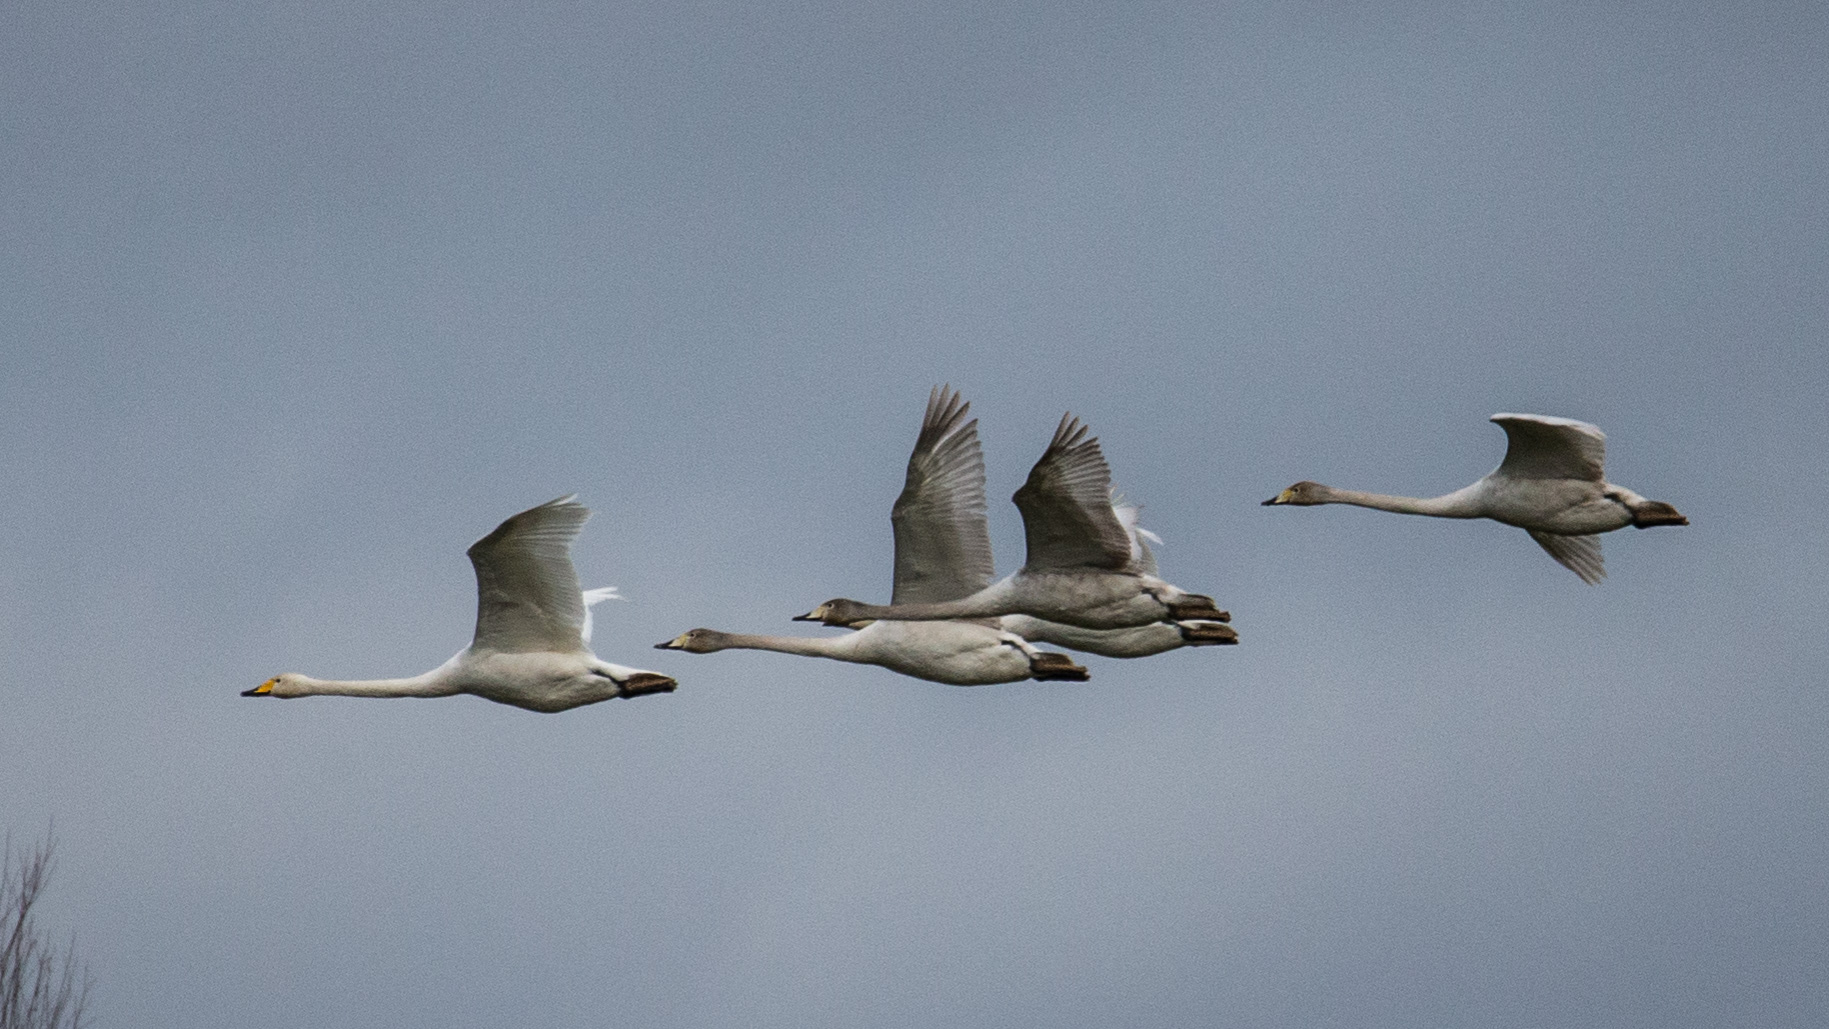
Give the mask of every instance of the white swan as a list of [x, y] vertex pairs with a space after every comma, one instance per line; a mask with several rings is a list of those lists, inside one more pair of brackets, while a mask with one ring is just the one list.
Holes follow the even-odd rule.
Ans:
[[834, 637], [801, 637], [729, 633], [706, 628], [695, 628], [656, 647], [702, 654], [731, 649], [761, 650], [876, 665], [917, 679], [962, 686], [1001, 684], [1032, 679], [1039, 681], [1088, 681], [1089, 673], [1066, 655], [1039, 650], [1022, 637], [982, 622], [958, 621], [897, 622], [876, 620], [847, 635]]
[[[893, 603], [945, 601], [972, 593], [989, 581], [993, 566], [985, 519], [984, 468], [975, 420], [965, 421], [970, 406], [948, 387], [931, 392], [921, 430], [908, 463], [905, 485], [892, 510], [895, 550]], [[728, 633], [705, 628], [693, 629], [656, 647], [703, 654], [728, 649], [756, 649], [877, 665], [916, 678], [958, 685], [998, 684], [1029, 679], [1085, 681], [1089, 674], [1065, 655], [1042, 652], [1021, 637], [984, 621], [943, 620], [912, 622], [876, 621], [838, 637], [793, 637]]]
[[1023, 517], [1027, 542], [1027, 563], [1011, 576], [957, 600], [871, 605], [843, 598], [826, 602], [800, 618], [837, 626], [878, 619], [910, 620], [996, 617], [1019, 613], [1089, 629], [1119, 629], [1190, 620], [1229, 621], [1228, 613], [1218, 610], [1210, 597], [1185, 592], [1144, 569], [1133, 549], [1133, 541], [1113, 510], [1109, 469], [1096, 438], [1087, 439], [1087, 428], [1070, 414], [1064, 416], [1047, 450], [1013, 498]]
[[1298, 482], [1263, 504], [1308, 506], [1341, 503], [1394, 512], [1453, 518], [1487, 518], [1524, 529], [1557, 561], [1591, 585], [1606, 578], [1598, 534], [1630, 526], [1640, 528], [1690, 524], [1671, 504], [1650, 500], [1604, 480], [1605, 435], [1594, 425], [1570, 419], [1527, 414], [1499, 413], [1490, 418], [1508, 433], [1508, 451], [1499, 467], [1471, 485], [1436, 498], [1412, 498], [1338, 489], [1309, 481]]
[[[1187, 620], [1180, 622], [1158, 622], [1150, 625], [1123, 629], [1097, 630], [1048, 621], [1023, 614], [1001, 616], [1000, 626], [1029, 640], [1114, 658], [1132, 658], [1150, 656], [1187, 646], [1229, 645], [1238, 643], [1238, 634], [1230, 625], [1214, 620]], [[1157, 565], [1148, 541], [1161, 542], [1160, 537], [1139, 525], [1140, 508], [1114, 496], [1112, 502], [1114, 513], [1130, 537], [1134, 562], [1147, 574], [1156, 575]]]
[[591, 512], [569, 495], [514, 515], [468, 549], [478, 582], [478, 613], [473, 643], [437, 668], [410, 678], [350, 681], [324, 680], [288, 672], [241, 695], [291, 698], [314, 695], [377, 697], [437, 697], [468, 694], [538, 712], [557, 712], [607, 699], [673, 691], [678, 683], [669, 676], [613, 664], [596, 658], [589, 648], [592, 604], [617, 596], [613, 587], [581, 592], [568, 549]]

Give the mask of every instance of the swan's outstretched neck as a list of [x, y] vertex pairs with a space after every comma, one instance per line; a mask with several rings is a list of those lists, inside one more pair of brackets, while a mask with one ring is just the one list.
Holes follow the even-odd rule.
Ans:
[[[962, 618], [988, 617], [998, 613], [993, 605], [974, 602], [970, 598], [963, 600], [885, 606], [877, 605], [858, 605], [859, 614], [841, 621], [826, 620], [827, 625], [850, 625], [858, 621], [873, 619], [900, 621], [932, 621]], [[798, 620], [820, 620], [809, 616], [801, 616]]]
[[1474, 518], [1482, 515], [1470, 493], [1471, 487], [1433, 498], [1416, 498], [1326, 487], [1319, 503], [1340, 503], [1397, 513], [1454, 518]]
[[913, 621], [937, 621], [994, 617], [1010, 611], [1009, 602], [1013, 595], [1012, 576], [999, 581], [967, 597], [946, 601], [883, 606], [839, 598], [821, 605], [808, 614], [795, 616], [795, 621], [819, 621], [829, 626], [842, 627], [872, 620]]
[[842, 660], [861, 660], [857, 653], [859, 637], [854, 634], [835, 637], [797, 637], [734, 633], [700, 629], [683, 635], [671, 641], [657, 645], [657, 649], [684, 649], [702, 653], [731, 649], [749, 649]]
[[808, 656], [835, 658], [842, 660], [852, 658], [857, 636], [829, 637], [794, 637], [759, 634], [727, 634], [725, 646], [730, 649], [753, 649]]
[[270, 696], [285, 698], [321, 695], [367, 697], [440, 697], [454, 695], [462, 691], [453, 684], [444, 666], [421, 675], [406, 678], [371, 680], [326, 680], [290, 673], [271, 679], [252, 690], [244, 692], [242, 696]]

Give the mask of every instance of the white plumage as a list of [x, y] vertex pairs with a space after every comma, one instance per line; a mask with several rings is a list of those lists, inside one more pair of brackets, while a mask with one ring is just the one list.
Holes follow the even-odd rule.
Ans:
[[1592, 424], [1571, 419], [1528, 414], [1499, 413], [1490, 417], [1509, 435], [1506, 456], [1495, 470], [1467, 487], [1435, 498], [1416, 498], [1343, 490], [1310, 481], [1297, 482], [1263, 504], [1307, 506], [1340, 503], [1394, 512], [1453, 518], [1487, 518], [1524, 529], [1546, 552], [1589, 584], [1597, 584], [1606, 577], [1598, 534], [1630, 526], [1688, 525], [1688, 520], [1669, 504], [1650, 500], [1604, 479], [1605, 434]]
[[804, 617], [840, 626], [875, 619], [914, 620], [997, 617], [1015, 613], [1089, 629], [1116, 629], [1187, 620], [1229, 621], [1209, 597], [1189, 593], [1155, 576], [1142, 542], [1125, 526], [1113, 504], [1109, 469], [1098, 442], [1070, 413], [1062, 419], [1048, 447], [1012, 499], [1022, 513], [1027, 544], [1026, 564], [1011, 576], [955, 600], [870, 605], [843, 598], [826, 602]]
[[[895, 547], [893, 603], [943, 603], [983, 588], [994, 570], [985, 515], [984, 468], [975, 419], [966, 421], [970, 405], [948, 387], [932, 391], [917, 441], [909, 460], [904, 488], [891, 510]], [[701, 654], [730, 649], [757, 649], [876, 665], [913, 677], [958, 685], [981, 685], [1034, 679], [1085, 681], [1088, 673], [1064, 655], [1041, 652], [1025, 639], [986, 620], [877, 621], [844, 624], [858, 631], [837, 637], [796, 637], [729, 633], [700, 627], [656, 646]]]
[[287, 672], [242, 695], [288, 698], [316, 695], [379, 697], [435, 697], [468, 694], [534, 711], [557, 712], [611, 698], [672, 691], [678, 684], [669, 676], [601, 661], [590, 651], [591, 606], [605, 599], [620, 599], [613, 586], [582, 592], [570, 556], [570, 545], [591, 513], [569, 495], [516, 514], [468, 549], [478, 583], [478, 614], [472, 643], [439, 667], [418, 676], [378, 680], [326, 680]]

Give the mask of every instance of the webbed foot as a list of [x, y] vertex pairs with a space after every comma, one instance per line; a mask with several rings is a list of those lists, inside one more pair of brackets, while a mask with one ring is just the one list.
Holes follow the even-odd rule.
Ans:
[[1211, 597], [1197, 595], [1189, 595], [1180, 601], [1167, 605], [1168, 616], [1166, 620], [1178, 622], [1192, 620], [1207, 620], [1219, 622], [1230, 622], [1229, 612], [1218, 609]]
[[1239, 641], [1239, 634], [1231, 626], [1214, 620], [1193, 620], [1176, 623], [1182, 637], [1186, 644], [1191, 646], [1212, 645], [1236, 645]]
[[1689, 524], [1688, 519], [1682, 515], [1670, 504], [1654, 501], [1646, 501], [1639, 504], [1633, 511], [1633, 525], [1640, 529], [1659, 526], [1685, 526]]
[[619, 685], [619, 697], [628, 698], [649, 694], [673, 692], [677, 688], [677, 681], [669, 676], [647, 672], [639, 672]]
[[1030, 660], [1032, 677], [1038, 681], [1070, 681], [1083, 682], [1091, 679], [1087, 669], [1074, 663], [1067, 655], [1057, 653], [1043, 652], [1033, 655]]

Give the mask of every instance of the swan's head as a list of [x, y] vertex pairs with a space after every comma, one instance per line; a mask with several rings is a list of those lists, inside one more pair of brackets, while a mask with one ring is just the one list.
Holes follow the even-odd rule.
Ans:
[[708, 653], [727, 648], [727, 634], [710, 629], [694, 628], [668, 641], [654, 645], [658, 649], [681, 650], [693, 653]]
[[1287, 488], [1271, 499], [1262, 502], [1263, 506], [1281, 505], [1312, 506], [1329, 502], [1326, 487], [1319, 483], [1310, 481], [1301, 481]]
[[284, 698], [301, 695], [298, 688], [301, 677], [292, 673], [287, 673], [269, 679], [253, 689], [243, 691], [240, 695], [246, 697], [257, 697], [268, 696]]
[[807, 614], [793, 617], [795, 621], [818, 621], [828, 626], [849, 627], [860, 627], [860, 623], [865, 623], [869, 621], [859, 609], [863, 606], [855, 601], [841, 598], [832, 600], [820, 605]]

